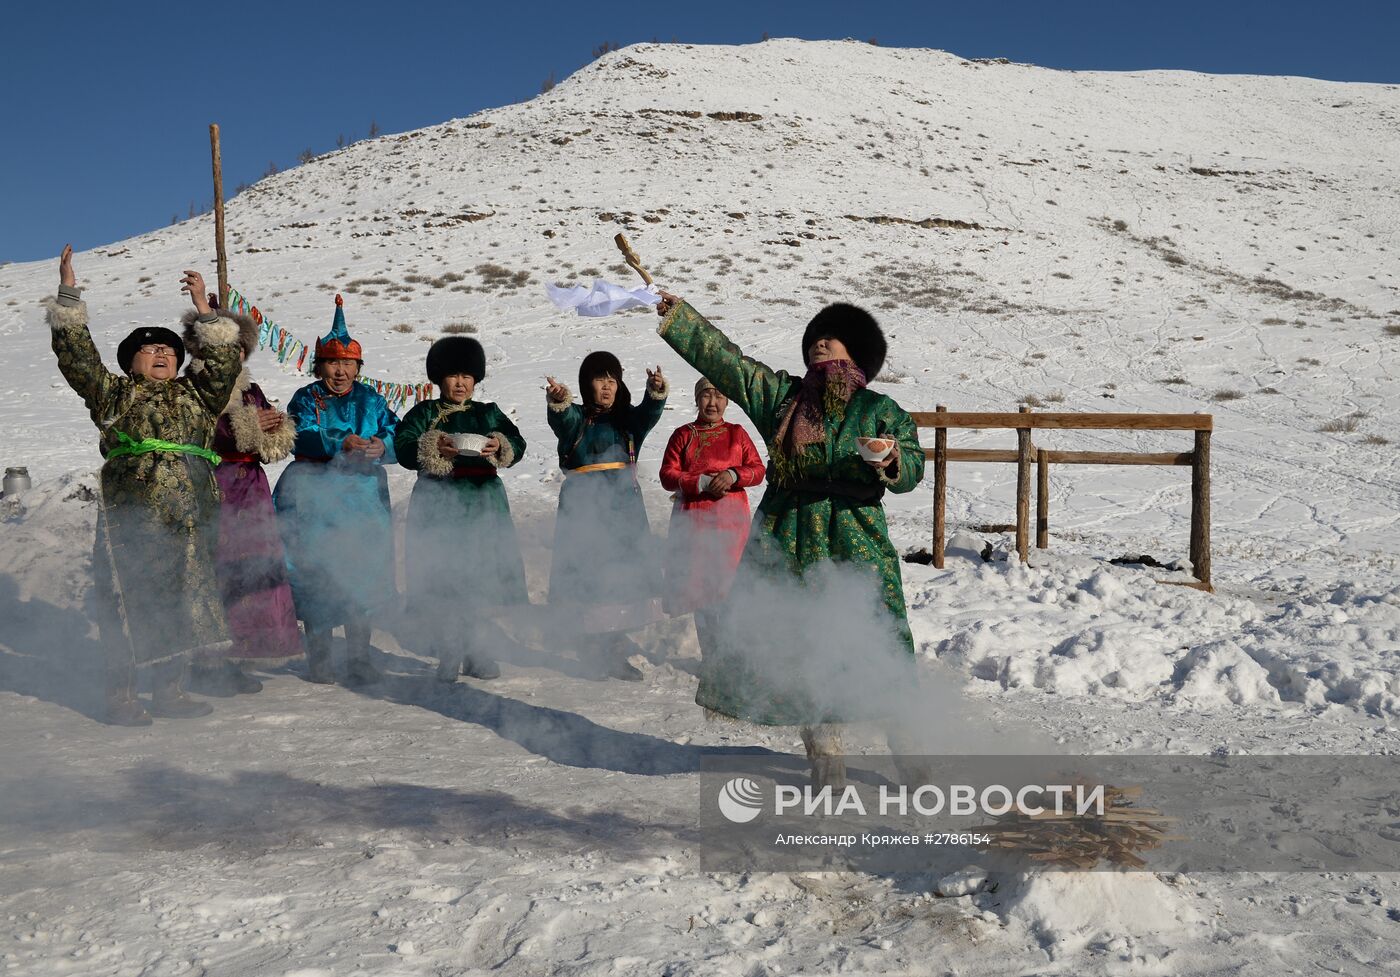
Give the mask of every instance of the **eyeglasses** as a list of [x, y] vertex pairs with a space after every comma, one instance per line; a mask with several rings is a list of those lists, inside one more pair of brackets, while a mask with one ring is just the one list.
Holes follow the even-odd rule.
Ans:
[[151, 355], [160, 355], [171, 356], [175, 355], [175, 349], [168, 345], [149, 344], [138, 347], [138, 352], [142, 354]]

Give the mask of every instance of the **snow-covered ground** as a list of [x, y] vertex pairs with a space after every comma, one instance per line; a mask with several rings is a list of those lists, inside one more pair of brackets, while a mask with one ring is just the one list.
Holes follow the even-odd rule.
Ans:
[[[919, 653], [962, 702], [935, 724], [948, 750], [974, 752], [1001, 738], [1097, 752], [1395, 753], [1400, 746], [1400, 473], [1395, 448], [1400, 246], [1396, 197], [1400, 88], [1281, 78], [1063, 72], [853, 43], [768, 42], [739, 48], [644, 44], [610, 54], [533, 101], [355, 145], [266, 180], [229, 203], [231, 281], [269, 316], [306, 340], [326, 330], [338, 290], [374, 377], [420, 381], [426, 343], [450, 323], [471, 322], [489, 352], [483, 392], [517, 417], [531, 449], [507, 479], [536, 600], [543, 592], [559, 477], [544, 417], [542, 376], [572, 378], [585, 351], [614, 348], [635, 379], [660, 362], [679, 391], [639, 469], [655, 529], [664, 530], [669, 500], [656, 479], [662, 437], [688, 417], [690, 373], [655, 335], [647, 312], [589, 321], [556, 313], [543, 299], [545, 281], [629, 280], [609, 240], [623, 228], [660, 283], [687, 296], [755, 356], [793, 369], [801, 326], [824, 299], [857, 299], [877, 312], [890, 338], [890, 362], [877, 387], [910, 408], [1012, 410], [1029, 396], [1060, 409], [1214, 413], [1214, 595], [1154, 583], [1163, 573], [1108, 563], [1127, 554], [1184, 561], [1190, 493], [1184, 469], [1057, 469], [1052, 472], [1051, 547], [1026, 568], [1004, 560], [1007, 539], [975, 528], [1012, 519], [1011, 466], [952, 466], [949, 567], [904, 566]], [[935, 899], [932, 878], [826, 874], [705, 875], [697, 870], [697, 768], [708, 748], [800, 750], [794, 732], [706, 722], [693, 702], [696, 639], [684, 619], [648, 630], [644, 684], [592, 680], [563, 649], [537, 648], [496, 682], [434, 686], [429, 665], [376, 632], [387, 683], [361, 692], [305, 684], [294, 670], [273, 673], [263, 694], [217, 702], [213, 717], [125, 731], [96, 724], [96, 647], [85, 609], [97, 455], [91, 421], [57, 374], [38, 302], [57, 284], [57, 261], [0, 268], [0, 465], [27, 465], [36, 487], [0, 524], [0, 973], [46, 975], [274, 975], [938, 973], [1394, 973], [1400, 895], [1393, 875], [1008, 876], [994, 894]], [[99, 346], [108, 351], [135, 324], [176, 318], [180, 269], [212, 266], [209, 216], [76, 255]], [[1048, 448], [1183, 450], [1185, 435], [1038, 434]], [[895, 540], [906, 551], [929, 545], [931, 491], [888, 500]], [[262, 354], [251, 365], [265, 389], [283, 402], [301, 382]], [[401, 470], [390, 483], [400, 517], [414, 476]], [[955, 446], [1009, 445], [1006, 438], [957, 433]], [[860, 730], [857, 751], [884, 745]]]

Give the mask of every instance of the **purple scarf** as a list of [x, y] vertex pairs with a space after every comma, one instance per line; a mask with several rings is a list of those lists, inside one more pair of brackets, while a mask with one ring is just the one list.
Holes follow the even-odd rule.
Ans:
[[776, 432], [775, 441], [790, 459], [794, 459], [809, 445], [825, 443], [826, 437], [825, 419], [829, 413], [839, 420], [844, 415], [845, 408], [856, 392], [868, 385], [866, 375], [850, 360], [830, 360], [811, 365]]

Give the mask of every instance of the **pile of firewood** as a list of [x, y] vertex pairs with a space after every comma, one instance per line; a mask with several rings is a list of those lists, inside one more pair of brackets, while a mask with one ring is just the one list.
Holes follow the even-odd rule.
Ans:
[[1138, 853], [1158, 849], [1165, 841], [1182, 839], [1167, 833], [1167, 826], [1176, 819], [1151, 809], [1132, 807], [1133, 799], [1141, 795], [1141, 787], [1117, 787], [1105, 785], [1104, 811], [1084, 814], [1043, 812], [1034, 816], [1014, 810], [993, 824], [970, 830], [991, 836], [991, 841], [983, 845], [984, 849], [1013, 851], [1037, 862], [1084, 870], [1092, 869], [1103, 859], [1114, 865], [1137, 869], [1145, 867], [1147, 863]]

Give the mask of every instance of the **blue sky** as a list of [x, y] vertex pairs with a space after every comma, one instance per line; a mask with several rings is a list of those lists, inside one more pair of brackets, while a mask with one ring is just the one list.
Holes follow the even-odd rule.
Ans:
[[876, 39], [884, 46], [943, 48], [970, 57], [1002, 57], [1054, 67], [1113, 70], [1174, 68], [1214, 72], [1302, 75], [1345, 81], [1400, 83], [1400, 3], [1302, 0], [1056, 2], [906, 3], [719, 1], [700, 3], [458, 3], [265, 0], [219, 4], [10, 2], [0, 12], [0, 262], [53, 257], [67, 239], [86, 249], [166, 224], [210, 199], [207, 124], [218, 120], [224, 133], [225, 187], [256, 180], [271, 163], [287, 169], [303, 149], [334, 149], [338, 135], [363, 137], [373, 120], [386, 132], [404, 131], [534, 96], [550, 73], [561, 79], [586, 63], [597, 44], [673, 39], [689, 43], [749, 43], [763, 36]]

